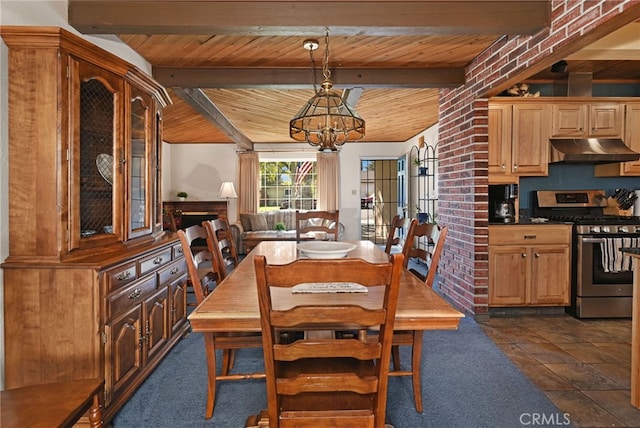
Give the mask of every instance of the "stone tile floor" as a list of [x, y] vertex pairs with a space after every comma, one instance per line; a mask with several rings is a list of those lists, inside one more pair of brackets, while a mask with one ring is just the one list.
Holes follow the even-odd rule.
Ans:
[[579, 320], [567, 315], [532, 316], [491, 316], [490, 320], [479, 323], [485, 332], [496, 344], [549, 398], [561, 411], [569, 413], [571, 422], [577, 427], [640, 427], [640, 410], [630, 405], [631, 324], [629, 319]]

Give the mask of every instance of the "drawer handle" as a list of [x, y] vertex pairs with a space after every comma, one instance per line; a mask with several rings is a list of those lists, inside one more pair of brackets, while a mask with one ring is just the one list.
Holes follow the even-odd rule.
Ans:
[[141, 289], [136, 289], [130, 293], [128, 297], [130, 299], [134, 299], [140, 296], [142, 292]]
[[178, 253], [182, 254], [183, 252], [183, 251], [182, 247], [178, 247], [177, 250]]
[[162, 263], [163, 259], [162, 257], [157, 257], [153, 260], [153, 264], [156, 264], [157, 265]]
[[171, 275], [174, 275], [180, 271], [181, 270], [177, 267], [174, 267], [170, 272]]
[[127, 279], [131, 276], [131, 272], [130, 271], [126, 271], [124, 272], [123, 272], [116, 277], [117, 280], [122, 281]]
[[535, 235], [524, 235], [524, 239], [535, 239], [538, 237]]

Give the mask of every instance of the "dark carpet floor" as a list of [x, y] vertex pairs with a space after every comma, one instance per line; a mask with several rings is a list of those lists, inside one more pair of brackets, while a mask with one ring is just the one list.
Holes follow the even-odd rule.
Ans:
[[[410, 377], [390, 378], [387, 419], [396, 428], [432, 427], [437, 428], [496, 428], [531, 427], [534, 419], [540, 422], [534, 426], [553, 426], [554, 421], [563, 421], [562, 414], [508, 359], [483, 332], [472, 318], [464, 318], [458, 331], [435, 331], [425, 332], [422, 369], [424, 410], [422, 414], [415, 412]], [[259, 412], [267, 406], [264, 380], [251, 380], [219, 382], [214, 417], [207, 421], [204, 417], [206, 398], [206, 366], [202, 334], [192, 333], [181, 341], [116, 416], [112, 422], [115, 428], [243, 427], [248, 416]], [[235, 367], [241, 372], [263, 364], [261, 350], [239, 350]], [[405, 364], [410, 361], [407, 349], [402, 349], [402, 360]]]

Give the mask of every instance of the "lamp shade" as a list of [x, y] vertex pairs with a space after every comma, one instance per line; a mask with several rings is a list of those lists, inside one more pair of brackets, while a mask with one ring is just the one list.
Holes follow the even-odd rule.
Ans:
[[237, 198], [238, 196], [235, 190], [233, 182], [223, 182], [220, 188], [218, 197], [221, 198]]

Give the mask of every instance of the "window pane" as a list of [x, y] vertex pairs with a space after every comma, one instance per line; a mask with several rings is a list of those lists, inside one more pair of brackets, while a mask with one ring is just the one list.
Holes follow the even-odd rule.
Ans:
[[259, 210], [264, 211], [282, 209], [297, 209], [308, 210], [316, 208], [316, 163], [311, 161], [288, 161], [284, 162], [260, 162], [260, 193]]

